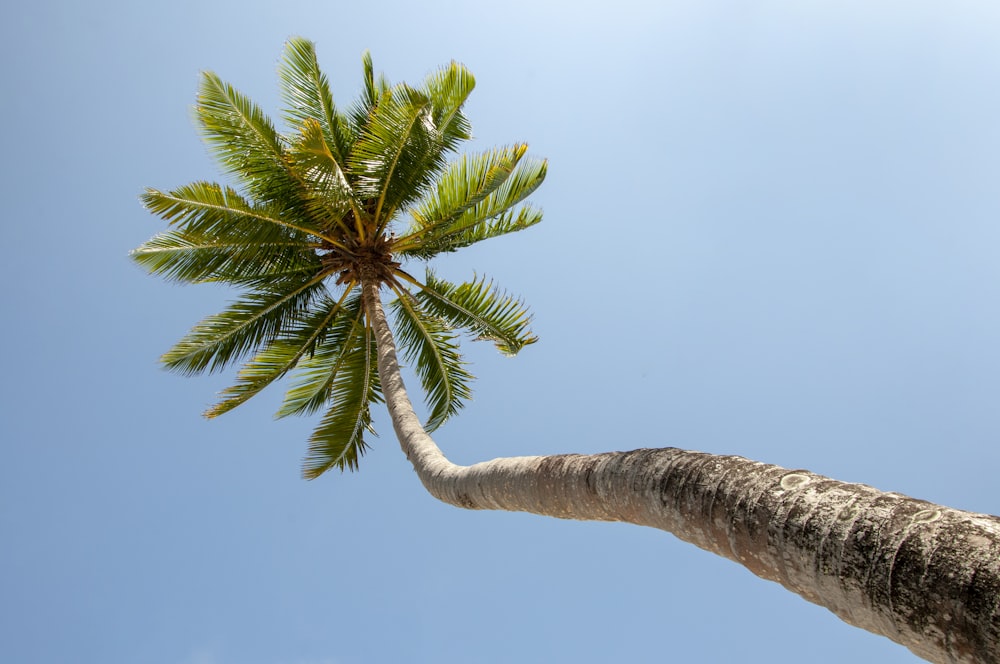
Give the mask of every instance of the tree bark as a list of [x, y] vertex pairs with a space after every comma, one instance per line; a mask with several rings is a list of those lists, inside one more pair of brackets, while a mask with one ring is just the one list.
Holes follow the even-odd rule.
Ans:
[[931, 662], [1000, 663], [1000, 517], [960, 511], [859, 484], [841, 482], [802, 470], [790, 470], [733, 456], [720, 456], [669, 448], [598, 454], [500, 458], [466, 467], [451, 464], [421, 426], [403, 385], [392, 336], [374, 284], [365, 286], [365, 298], [378, 343], [378, 366], [382, 388], [400, 445], [427, 491], [442, 501], [462, 508], [519, 511], [568, 519], [627, 522], [662, 529], [705, 550], [721, 555], [829, 610], [848, 623], [896, 641]]

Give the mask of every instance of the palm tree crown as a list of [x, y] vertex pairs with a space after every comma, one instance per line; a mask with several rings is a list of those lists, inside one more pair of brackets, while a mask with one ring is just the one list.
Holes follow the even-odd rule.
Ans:
[[217, 371], [243, 360], [236, 381], [206, 413], [209, 418], [232, 410], [290, 371], [295, 377], [276, 416], [327, 411], [311, 436], [302, 474], [311, 479], [333, 467], [356, 469], [371, 428], [370, 404], [382, 400], [367, 289], [389, 290], [397, 337], [424, 390], [429, 411], [427, 429], [434, 429], [455, 413], [469, 396], [471, 378], [458, 351], [457, 330], [491, 341], [508, 355], [537, 340], [529, 330], [530, 317], [522, 303], [483, 278], [456, 285], [427, 270], [420, 280], [403, 266], [537, 224], [542, 212], [523, 202], [543, 181], [547, 163], [526, 157], [527, 145], [519, 144], [447, 160], [472, 134], [462, 108], [475, 83], [470, 71], [455, 62], [429, 76], [419, 88], [375, 77], [369, 54], [364, 54], [364, 89], [360, 99], [344, 113], [335, 106], [326, 76], [319, 70], [313, 43], [296, 37], [288, 42], [279, 69], [288, 133], [281, 134], [256, 105], [212, 73], [203, 74], [195, 112], [205, 139], [236, 187], [197, 181], [171, 191], [146, 190], [143, 205], [172, 225], [133, 251], [132, 257], [152, 273], [183, 283], [220, 282], [236, 286], [242, 293], [224, 312], [205, 318], [161, 358], [167, 368], [188, 374]]

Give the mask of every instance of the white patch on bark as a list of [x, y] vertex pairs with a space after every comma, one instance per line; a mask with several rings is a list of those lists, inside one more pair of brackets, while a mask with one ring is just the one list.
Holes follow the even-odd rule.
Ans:
[[801, 488], [809, 482], [809, 477], [805, 475], [797, 473], [789, 473], [783, 477], [780, 483], [781, 488], [786, 491], [792, 491]]

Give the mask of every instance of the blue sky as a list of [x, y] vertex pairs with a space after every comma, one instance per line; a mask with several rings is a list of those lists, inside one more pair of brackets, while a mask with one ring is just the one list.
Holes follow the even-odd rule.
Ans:
[[662, 532], [617, 524], [574, 523], [517, 514], [466, 512], [437, 503], [423, 492], [379, 411], [380, 437], [357, 473], [299, 480], [310, 420], [272, 420], [280, 389], [210, 423], [199, 416], [231, 375], [189, 379], [164, 373], [155, 359], [201, 317], [221, 309], [230, 295], [220, 289], [160, 284], [129, 263], [127, 252], [163, 227], [137, 203], [143, 186], [169, 188], [197, 179], [221, 179], [195, 132], [190, 113], [200, 70], [214, 70], [275, 114], [277, 108], [276, 64], [288, 35], [312, 38], [340, 101], [358, 93], [363, 49], [393, 81], [418, 79], [453, 58], [467, 64], [480, 82], [467, 108], [480, 147], [523, 140], [550, 162], [550, 178], [534, 198], [547, 213], [543, 225], [448, 258], [437, 269], [454, 280], [484, 272], [528, 300], [542, 341], [511, 361], [485, 346], [465, 344], [478, 379], [474, 401], [436, 439], [459, 464], [501, 456], [673, 446], [741, 456], [867, 484], [974, 511], [999, 514], [1000, 426], [1000, 10], [995, 2], [522, 2], [273, 2], [75, 3], [44, 1], [0, 9], [3, 102], [4, 300], [0, 491], [0, 661], [201, 664], [359, 664], [385, 662], [917, 661], [905, 649], [840, 623], [832, 614]]

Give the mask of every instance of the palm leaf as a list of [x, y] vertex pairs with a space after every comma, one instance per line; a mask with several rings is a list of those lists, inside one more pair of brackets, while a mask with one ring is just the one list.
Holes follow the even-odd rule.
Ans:
[[450, 164], [437, 180], [436, 189], [412, 209], [413, 225], [411, 233], [429, 233], [439, 228], [445, 228], [496, 190], [508, 179], [527, 150], [526, 143], [510, 147], [498, 148], [479, 154], [462, 156]]
[[283, 228], [293, 237], [305, 241], [310, 237], [323, 238], [320, 228], [280, 207], [273, 204], [252, 205], [237, 192], [231, 188], [212, 183], [199, 181], [168, 192], [148, 188], [140, 198], [147, 210], [186, 230], [206, 235], [222, 236], [234, 232], [237, 227], [249, 242], [261, 227], [271, 225]]
[[245, 365], [238, 374], [236, 383], [221, 392], [222, 399], [205, 413], [206, 417], [215, 417], [229, 411], [245, 402], [292, 369], [306, 354], [315, 352], [316, 347], [323, 341], [335, 319], [343, 313], [342, 303], [348, 294], [346, 290], [340, 302], [326, 297], [311, 311], [293, 324], [292, 328], [270, 344]]
[[460, 142], [471, 138], [471, 124], [461, 111], [464, 104], [475, 87], [475, 78], [469, 70], [459, 63], [453, 62], [447, 67], [443, 68], [432, 74], [425, 81], [423, 90], [432, 103], [432, 115], [434, 123], [441, 135], [442, 145], [445, 150], [454, 150]]
[[407, 361], [413, 366], [424, 390], [430, 413], [426, 427], [428, 431], [432, 431], [457, 412], [471, 395], [470, 382], [473, 376], [465, 370], [455, 335], [442, 320], [428, 314], [410, 293], [400, 288], [398, 298], [392, 305], [396, 323], [399, 344]]
[[419, 246], [418, 252], [404, 254], [428, 258], [444, 252], [453, 252], [481, 241], [520, 231], [539, 223], [542, 219], [542, 211], [527, 205], [515, 211], [506, 212], [495, 218], [479, 221], [464, 227], [457, 226], [445, 234], [428, 239]]
[[286, 105], [284, 114], [287, 121], [297, 127], [308, 121], [318, 122], [333, 160], [343, 169], [352, 139], [350, 126], [345, 118], [339, 114], [336, 108], [326, 75], [319, 68], [314, 45], [311, 41], [295, 36], [286, 43], [284, 55], [278, 69], [283, 98]]
[[323, 220], [323, 230], [329, 236], [337, 228], [342, 234], [356, 231], [356, 224], [348, 223], [347, 213], [352, 210], [355, 221], [360, 219], [359, 205], [346, 175], [331, 148], [320, 123], [313, 119], [305, 119], [302, 124], [299, 134], [290, 149], [290, 154], [295, 163], [295, 167], [308, 191], [306, 206], [312, 219]]
[[264, 201], [282, 201], [294, 208], [301, 185], [290, 168], [282, 139], [268, 118], [259, 107], [212, 72], [204, 72], [202, 78], [196, 110], [205, 138], [219, 161], [228, 172], [238, 177], [257, 200]]
[[319, 267], [319, 260], [314, 250], [296, 238], [289, 238], [287, 234], [270, 229], [271, 237], [257, 238], [250, 242], [240, 235], [225, 237], [186, 231], [171, 231], [159, 234], [131, 252], [131, 258], [151, 272], [172, 281], [191, 283], [213, 281], [242, 282], [273, 277], [279, 274], [286, 275], [290, 272], [315, 272]]
[[437, 279], [432, 271], [428, 268], [425, 283], [415, 295], [426, 311], [447, 321], [452, 327], [467, 329], [477, 340], [490, 339], [503, 354], [514, 355], [526, 345], [536, 342], [537, 338], [529, 331], [530, 317], [522, 302], [496, 288], [484, 278], [456, 286], [444, 280]]
[[369, 51], [365, 51], [362, 58], [363, 70], [363, 93], [360, 99], [352, 106], [349, 116], [355, 138], [361, 133], [378, 104], [381, 96], [391, 88], [387, 79], [382, 74], [376, 79], [371, 55]]
[[371, 426], [370, 404], [382, 401], [376, 365], [376, 349], [374, 335], [368, 327], [361, 327], [351, 338], [352, 349], [332, 385], [330, 408], [310, 438], [307, 456], [303, 461], [303, 477], [312, 479], [332, 468], [357, 470], [359, 459], [367, 447], [364, 437], [365, 432], [375, 433]]
[[205, 371], [215, 372], [275, 339], [285, 328], [308, 308], [314, 298], [325, 291], [321, 276], [304, 281], [291, 279], [270, 284], [268, 290], [246, 294], [223, 312], [204, 319], [161, 358], [167, 368], [187, 374], [193, 374]]
[[406, 85], [399, 85], [380, 95], [377, 106], [373, 110], [364, 129], [354, 144], [348, 165], [356, 176], [355, 190], [359, 198], [376, 200], [375, 220], [390, 219], [395, 209], [420, 193], [434, 174], [426, 168], [428, 154], [436, 150], [436, 137], [430, 110], [430, 99]]
[[[426, 259], [443, 252], [453, 251], [480, 241], [526, 228], [539, 222], [542, 216], [541, 211], [528, 206], [513, 210], [542, 184], [547, 171], [547, 164], [544, 160], [520, 159], [505, 179], [484, 197], [463, 208], [457, 205], [454, 214], [447, 214], [446, 202], [458, 200], [447, 193], [443, 204], [440, 191], [436, 196], [428, 197], [414, 212], [414, 220], [408, 233], [399, 240], [397, 250], [401, 255]], [[453, 174], [457, 181], [458, 172]], [[460, 194], [459, 184], [456, 188]]]
[[297, 364], [295, 377], [276, 416], [280, 418], [295, 414], [310, 414], [319, 409], [330, 400], [334, 383], [343, 367], [348, 363], [350, 354], [356, 350], [351, 340], [365, 327], [361, 294], [356, 288], [349, 288], [344, 292], [352, 294], [341, 306], [343, 314], [336, 317], [321, 339], [317, 339], [315, 346], [310, 352], [308, 357], [302, 357]]
[[376, 214], [378, 232], [383, 232], [394, 216], [395, 211], [419, 199], [446, 167], [446, 154], [456, 149], [460, 142], [471, 138], [471, 126], [461, 109], [475, 85], [474, 77], [463, 65], [453, 62], [448, 66], [429, 76], [419, 92], [404, 86], [397, 87], [406, 97], [430, 101], [419, 127], [420, 131], [414, 133], [411, 142], [411, 150], [403, 155], [407, 159], [400, 159], [392, 182], [387, 184], [386, 194], [380, 198]]

